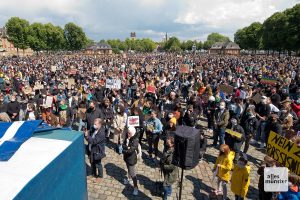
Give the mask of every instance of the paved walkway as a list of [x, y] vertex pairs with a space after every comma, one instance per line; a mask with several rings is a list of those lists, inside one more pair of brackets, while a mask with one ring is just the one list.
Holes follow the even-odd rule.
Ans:
[[[122, 155], [118, 155], [110, 145], [106, 148], [107, 157], [103, 160], [104, 172], [104, 178], [101, 183], [94, 183], [94, 178], [89, 175], [87, 179], [88, 189], [88, 196], [90, 200], [97, 199], [109, 200], [134, 199], [140, 199], [144, 200], [149, 199], [162, 199], [155, 191], [155, 182], [160, 180], [159, 171], [152, 162], [146, 159], [147, 150], [147, 145], [142, 145], [143, 151], [143, 161], [139, 161], [137, 166], [138, 182], [140, 191], [138, 196], [132, 196], [133, 186], [124, 186], [123, 181], [126, 175], [126, 166], [124, 161]], [[213, 173], [212, 172], [213, 165], [219, 152], [218, 150], [210, 146], [212, 144], [212, 140], [208, 139], [209, 146], [205, 156], [205, 161], [199, 163], [198, 166], [191, 170], [184, 171], [184, 176], [182, 196], [182, 200], [194, 200], [221, 199], [221, 196], [217, 197], [211, 193], [217, 184], [212, 182]], [[258, 192], [257, 187], [259, 178], [256, 172], [259, 164], [265, 155], [251, 146], [248, 153], [248, 157], [252, 169], [251, 172], [251, 182], [248, 194], [246, 199], [258, 199]], [[171, 199], [177, 199], [179, 192], [178, 184], [175, 184], [173, 188], [173, 193]], [[234, 197], [230, 190], [230, 184], [228, 184], [229, 198], [234, 200]], [[90, 174], [90, 169], [88, 159], [87, 162], [87, 173]], [[160, 150], [162, 150], [162, 141], [160, 141]], [[207, 133], [205, 135], [209, 138], [212, 136]], [[202, 124], [205, 128], [205, 123]]]

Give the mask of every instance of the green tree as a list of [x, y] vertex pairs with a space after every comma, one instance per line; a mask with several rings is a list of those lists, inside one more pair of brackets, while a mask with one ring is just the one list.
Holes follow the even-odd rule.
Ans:
[[246, 32], [246, 27], [242, 29], [239, 29], [234, 35], [234, 42], [238, 44], [239, 45], [241, 49], [247, 49]]
[[46, 50], [49, 51], [49, 50], [54, 51], [60, 50], [64, 48], [66, 44], [66, 42], [64, 36], [64, 31], [61, 27], [57, 26], [52, 25], [54, 24], [48, 23], [46, 25], [45, 23], [46, 35]]
[[147, 39], [143, 39], [140, 41], [142, 46], [143, 46], [145, 52], [153, 52], [155, 49], [157, 45], [156, 44], [154, 41], [148, 38]]
[[286, 25], [286, 29], [287, 31], [285, 33], [286, 40], [286, 44], [285, 46], [287, 50], [292, 51], [290, 50], [299, 51], [300, 47], [300, 35], [299, 37], [300, 29], [300, 4], [298, 4], [293, 7], [293, 8], [285, 10], [283, 13], [286, 17], [287, 23], [284, 25]]
[[31, 49], [32, 49], [35, 51], [39, 51], [47, 49], [46, 47], [47, 47], [46, 33], [46, 29], [44, 25], [40, 23], [34, 23], [29, 26], [28, 37], [28, 43]]
[[66, 41], [66, 45], [67, 49], [72, 50], [79, 50], [86, 46], [87, 42], [87, 38], [82, 28], [73, 23], [69, 23], [65, 25], [64, 30], [64, 36]]
[[[175, 51], [176, 49], [176, 51], [180, 49], [181, 50], [180, 46], [180, 42], [178, 38], [176, 37], [170, 37], [168, 41], [164, 43], [163, 48], [164, 50], [171, 51]], [[172, 46], [172, 50], [171, 49]]]
[[28, 35], [29, 23], [27, 20], [16, 17], [13, 17], [9, 19], [5, 26], [7, 31], [8, 36], [8, 40], [13, 43], [16, 48], [18, 53], [19, 49], [23, 49], [23, 51], [24, 53], [24, 49], [28, 48]]
[[203, 47], [203, 43], [201, 41], [197, 42], [195, 40], [196, 48], [197, 50], [201, 50]]
[[217, 42], [228, 42], [230, 41], [229, 37], [222, 35], [218, 33], [213, 33], [209, 34], [206, 41], [204, 42], [203, 47], [203, 48], [207, 50], [207, 49], [211, 48], [212, 45]]
[[284, 13], [280, 12], [276, 12], [263, 23], [262, 36], [262, 40], [263, 46], [265, 49], [272, 50], [276, 50], [280, 51], [286, 48], [286, 34], [287, 26], [288, 20], [287, 22], [287, 17]]
[[258, 22], [254, 22], [249, 26], [242, 29], [240, 29], [236, 32], [234, 36], [234, 40], [242, 49], [246, 49], [255, 50], [260, 49], [261, 45], [262, 29], [262, 24]]

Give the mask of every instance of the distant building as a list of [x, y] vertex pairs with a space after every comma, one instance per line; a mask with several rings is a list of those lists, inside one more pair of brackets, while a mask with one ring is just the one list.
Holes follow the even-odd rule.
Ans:
[[240, 49], [239, 45], [233, 42], [218, 42], [214, 44], [213, 44], [211, 48], [209, 50], [209, 54], [226, 55], [240, 55]]
[[100, 43], [95, 43], [89, 46], [85, 49], [84, 48], [84, 53], [88, 55], [108, 55], [112, 54], [112, 49], [110, 45], [106, 43], [102, 42]]
[[[8, 37], [7, 32], [5, 27], [1, 28], [0, 29], [0, 55], [3, 56], [9, 56], [16, 55], [18, 54], [17, 50], [18, 49], [14, 47], [13, 43], [12, 43], [8, 41]], [[28, 55], [32, 55], [33, 54], [33, 50], [29, 48], [27, 49], [26, 50], [25, 48], [24, 53], [22, 49], [19, 49], [19, 54], [20, 56], [24, 55], [24, 56]]]

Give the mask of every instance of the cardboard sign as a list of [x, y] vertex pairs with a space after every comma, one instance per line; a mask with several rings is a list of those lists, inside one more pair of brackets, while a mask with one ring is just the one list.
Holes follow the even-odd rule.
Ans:
[[44, 89], [44, 85], [40, 84], [41, 83], [36, 83], [33, 89], [34, 90], [40, 90]]
[[56, 66], [51, 66], [51, 72], [56, 72], [57, 68]]
[[226, 129], [226, 131], [225, 132], [229, 134], [238, 138], [241, 138], [242, 136], [242, 134], [237, 132], [230, 129]]
[[71, 89], [72, 85], [75, 85], [75, 79], [73, 78], [69, 78], [68, 81], [68, 87], [67, 85], [68, 89]]
[[289, 170], [293, 172], [299, 176], [300, 174], [300, 147], [299, 147], [294, 143], [290, 141], [286, 138], [272, 131], [271, 130], [269, 137], [267, 147], [267, 155], [271, 157], [278, 162], [289, 169]]
[[121, 89], [121, 80], [111, 79], [106, 79], [106, 88], [111, 89]]
[[130, 127], [131, 126], [136, 127], [140, 126], [139, 121], [139, 116], [130, 116], [128, 117], [127, 126]]
[[149, 93], [154, 93], [155, 95], [156, 91], [156, 87], [155, 86], [151, 86], [151, 85], [147, 87], [146, 92]]
[[71, 75], [75, 75], [77, 72], [77, 70], [75, 69], [71, 69], [71, 71], [70, 69], [68, 73]]
[[47, 96], [46, 99], [45, 106], [49, 108], [52, 107], [53, 100], [53, 96]]
[[232, 94], [234, 90], [234, 87], [226, 85], [223, 85], [223, 84], [219, 86], [220, 90], [221, 91], [227, 94]]
[[148, 72], [148, 73], [152, 71], [152, 66], [148, 65], [146, 67], [146, 72]]
[[190, 73], [189, 66], [188, 64], [184, 64], [179, 67], [179, 72], [181, 73], [185, 73], [186, 74]]
[[261, 94], [257, 93], [257, 94], [252, 97], [252, 98], [255, 102], [257, 105], [261, 100]]
[[25, 94], [30, 94], [32, 92], [32, 88], [29, 86], [28, 86], [24, 88], [23, 91]]

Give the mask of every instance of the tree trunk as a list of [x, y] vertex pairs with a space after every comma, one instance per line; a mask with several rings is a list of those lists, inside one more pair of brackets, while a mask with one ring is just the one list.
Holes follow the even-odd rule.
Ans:
[[23, 58], [25, 55], [25, 49], [21, 50], [23, 51]]
[[17, 56], [19, 56], [19, 48], [17, 48]]

